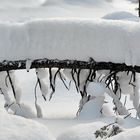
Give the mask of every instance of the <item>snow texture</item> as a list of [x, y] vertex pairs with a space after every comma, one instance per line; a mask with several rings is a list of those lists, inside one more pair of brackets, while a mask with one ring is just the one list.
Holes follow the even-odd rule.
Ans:
[[98, 118], [102, 116], [101, 111], [104, 101], [104, 97], [99, 97], [95, 98], [91, 100], [84, 104], [83, 108], [80, 113], [78, 117], [78, 119], [94, 119]]
[[110, 61], [118, 63], [124, 63], [129, 61], [129, 65], [140, 65], [139, 58], [140, 60], [139, 49], [139, 39], [140, 33], [139, 29], [140, 27], [139, 23], [131, 22], [118, 21], [98, 20], [63, 19], [50, 19], [46, 20], [41, 20], [33, 21], [25, 23], [10, 24], [6, 23], [0, 23], [0, 53], [1, 51], [0, 61], [6, 60], [13, 60], [30, 59], [32, 60], [40, 58], [59, 59], [71, 59], [84, 60], [88, 61], [89, 57], [93, 57], [97, 61], [106, 61], [106, 62]]
[[118, 11], [120, 12], [116, 12], [110, 13], [104, 16], [103, 19], [117, 20], [121, 20], [132, 21], [138, 21], [139, 23], [139, 20], [140, 22], [139, 17], [136, 16], [131, 13], [123, 11]]
[[3, 140], [8, 140], [6, 139], [15, 140], [47, 140], [55, 140], [55, 138], [53, 137], [45, 126], [38, 123], [32, 120], [22, 118], [22, 117], [13, 116], [8, 114], [5, 112], [1, 110], [0, 111], [0, 119], [1, 123], [0, 128], [0, 139]]
[[[108, 125], [108, 121], [112, 122], [111, 121], [111, 119], [107, 118], [103, 118], [102, 121], [98, 121], [90, 123], [82, 124], [74, 126], [67, 130], [58, 137], [58, 140], [96, 140], [95, 135], [94, 136], [95, 131], [100, 129], [102, 127]], [[124, 125], [120, 126], [123, 127], [123, 132], [122, 132], [119, 134], [110, 138], [107, 139], [110, 140], [118, 140], [122, 139], [122, 138], [126, 140], [130, 140], [134, 139], [135, 140], [139, 140], [140, 135], [139, 132], [140, 127], [138, 126], [138, 122], [136, 122], [131, 118], [124, 120]], [[129, 128], [130, 126], [129, 122], [130, 123], [133, 124], [137, 124], [137, 127], [133, 128]]]
[[87, 89], [87, 93], [93, 96], [99, 97], [97, 96], [101, 97], [99, 96], [104, 96], [105, 92], [106, 92], [106, 88], [104, 83], [96, 82], [90, 82], [88, 85]]

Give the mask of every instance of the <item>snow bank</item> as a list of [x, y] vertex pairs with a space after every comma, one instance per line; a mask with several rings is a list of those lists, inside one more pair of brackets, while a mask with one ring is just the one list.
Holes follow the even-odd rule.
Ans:
[[110, 61], [118, 63], [125, 63], [129, 65], [140, 65], [140, 54], [139, 56], [140, 48], [139, 46], [140, 42], [140, 23], [119, 21], [95, 20], [88, 20], [68, 19], [70, 20], [62, 19], [49, 19], [47, 20], [42, 20], [32, 21], [25, 23], [10, 24], [8, 23], [0, 23], [0, 51], [1, 53], [0, 57], [0, 61], [7, 60], [11, 60], [30, 59], [32, 60], [40, 58], [59, 59], [67, 59], [88, 60], [90, 56], [97, 61], [106, 61], [106, 62]]
[[1, 122], [0, 127], [0, 139], [3, 140], [8, 140], [6, 139], [15, 140], [47, 140], [55, 140], [55, 138], [53, 137], [45, 126], [38, 123], [32, 120], [25, 119], [23, 118], [10, 115], [5, 112], [1, 110], [0, 111], [0, 118]]

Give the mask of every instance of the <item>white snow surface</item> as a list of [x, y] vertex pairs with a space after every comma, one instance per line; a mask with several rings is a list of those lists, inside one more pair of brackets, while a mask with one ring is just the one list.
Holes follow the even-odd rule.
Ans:
[[[70, 128], [63, 133], [59, 136], [58, 135], [58, 140], [96, 140], [95, 135], [94, 136], [95, 131], [100, 129], [102, 127], [109, 124], [108, 121], [113, 122], [113, 119], [111, 118], [102, 118], [104, 119], [96, 120], [96, 122], [88, 123], [84, 124], [84, 122], [82, 125], [82, 123], [78, 125], [76, 125]], [[133, 140], [139, 140], [140, 133], [139, 135], [139, 133], [140, 127], [137, 125], [136, 124], [138, 124], [138, 122], [135, 122], [134, 119], [130, 118], [128, 118], [127, 120], [126, 118], [124, 125], [120, 125], [121, 128], [123, 128], [123, 132], [122, 132], [116, 136], [114, 136], [110, 138], [107, 139], [110, 140], [118, 140], [122, 139], [129, 140], [135, 139]], [[134, 126], [135, 125], [135, 127], [134, 129], [132, 125], [130, 129], [129, 127], [132, 122]]]
[[104, 103], [104, 97], [98, 97], [96, 98], [91, 100], [86, 103], [83, 107], [83, 108], [78, 117], [80, 119], [85, 119], [89, 120], [98, 118], [102, 116], [100, 111], [101, 111], [103, 103]]
[[[132, 21], [139, 21], [134, 18], [129, 18], [129, 13], [124, 16], [122, 15], [126, 12], [130, 12], [136, 16], [138, 12], [134, 9], [138, 6], [129, 2], [134, 0], [57, 0], [0, 0], [0, 62], [6, 59], [11, 60], [16, 60], [20, 59], [33, 60], [39, 58], [55, 58], [64, 59], [69, 57], [69, 59], [88, 60], [89, 57], [94, 57], [95, 60], [99, 61], [103, 60], [105, 61], [124, 62], [129, 65], [140, 64], [137, 60], [139, 57], [139, 32], [140, 24]], [[26, 139], [40, 140], [41, 139], [50, 140], [55, 139], [48, 131], [47, 127], [60, 140], [94, 140], [94, 130], [98, 129], [104, 125], [115, 121], [108, 118], [89, 120], [73, 119], [78, 109], [78, 104], [80, 97], [73, 88], [69, 91], [65, 90], [63, 85], [60, 86], [61, 81], [57, 81], [57, 89], [51, 102], [44, 102], [39, 89], [38, 88], [37, 95], [39, 100], [38, 103], [43, 111], [44, 118], [31, 120], [7, 114], [2, 109], [5, 102], [0, 94], [0, 139], [4, 140], [15, 139], [19, 140]], [[26, 71], [17, 71], [16, 74], [20, 80], [18, 83], [22, 89], [23, 92], [21, 100], [21, 108], [15, 108], [18, 114], [25, 117], [32, 117], [36, 116], [34, 104], [34, 88], [36, 81], [36, 76], [34, 70], [30, 70], [28, 74]], [[129, 140], [132, 139], [139, 140], [140, 121], [136, 119], [126, 119], [127, 122], [124, 121], [126, 131], [119, 135], [111, 138], [116, 140], [125, 139]], [[111, 17], [110, 20], [106, 19], [99, 19], [110, 13]], [[4, 77], [1, 81], [1, 85], [5, 86]], [[44, 77], [45, 73], [41, 72], [39, 77]], [[27, 71], [30, 67], [30, 63], [27, 63]], [[94, 104], [94, 102], [90, 102], [86, 107]], [[114, 19], [119, 19], [119, 21], [114, 21]], [[95, 106], [95, 110], [91, 112], [97, 111]], [[132, 20], [127, 21], [128, 18]], [[104, 121], [107, 119], [110, 121]], [[76, 124], [81, 124], [77, 126]]]
[[55, 139], [50, 133], [46, 126], [43, 125], [38, 123], [35, 121], [27, 119], [20, 117], [15, 116], [8, 114], [2, 110], [0, 110], [0, 139], [3, 140], [26, 140], [55, 140]]
[[135, 21], [139, 22], [140, 21], [139, 17], [138, 17], [135, 15], [129, 12], [123, 11], [118, 11], [120, 12], [116, 12], [110, 13], [104, 16], [103, 19], [117, 20], [122, 20]]
[[123, 63], [128, 62], [125, 64], [132, 65], [140, 65], [139, 59], [140, 59], [139, 51], [140, 51], [139, 45], [140, 43], [139, 39], [140, 35], [140, 24], [135, 22], [116, 21], [106, 20], [92, 20], [84, 19], [86, 20], [78, 19], [49, 19], [47, 20], [37, 20], [24, 23], [11, 24], [7, 23], [0, 23], [0, 50], [1, 54], [0, 57], [0, 61], [7, 60], [13, 60], [30, 59], [32, 60], [41, 58], [58, 59], [69, 59], [84, 60], [88, 61], [89, 57], [91, 57], [97, 61], [104, 61], [108, 62], [109, 61], [119, 63]]
[[90, 82], [87, 87], [87, 93], [93, 96], [100, 97], [100, 96], [104, 96], [105, 91], [106, 93], [106, 88], [104, 83], [96, 82]]

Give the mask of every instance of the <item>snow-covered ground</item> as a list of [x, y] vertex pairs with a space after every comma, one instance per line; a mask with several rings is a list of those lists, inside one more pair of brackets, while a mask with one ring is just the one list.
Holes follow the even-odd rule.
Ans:
[[[37, 79], [36, 80], [35, 70], [30, 70], [30, 72], [26, 72], [26, 69], [21, 71], [17, 71], [16, 75], [19, 81], [19, 85], [22, 90], [21, 105], [20, 107], [22, 108], [24, 113], [33, 118], [29, 119], [7, 114], [4, 110], [4, 100], [2, 95], [0, 95], [0, 140], [16, 139], [45, 140], [56, 140], [54, 139], [63, 140], [91, 140], [95, 139], [94, 133], [98, 129], [106, 125], [115, 121], [115, 117], [99, 117], [98, 114], [94, 115], [95, 119], [84, 119], [88, 117], [87, 116], [83, 118], [76, 118], [76, 112], [77, 112], [80, 99], [80, 94], [77, 93], [73, 83], [70, 91], [67, 90], [59, 79], [57, 79], [57, 87], [56, 92], [50, 102], [47, 95], [47, 102], [44, 101], [39, 90], [37, 90], [38, 102], [42, 109], [43, 114], [43, 118], [36, 118], [36, 115], [34, 103], [34, 89]], [[78, 18], [79, 19], [93, 20], [95, 21], [97, 20], [102, 22], [102, 18], [105, 20], [113, 20], [112, 22], [115, 23], [114, 20], [122, 20], [124, 21], [117, 21], [117, 23], [125, 22], [126, 25], [130, 26], [133, 24], [138, 25], [139, 20], [137, 17], [137, 13], [136, 9], [138, 4], [133, 3], [129, 0], [19, 0], [0, 0], [0, 23], [13, 24], [19, 24], [19, 22], [23, 25], [33, 20], [43, 19], [47, 20], [58, 18], [63, 20], [69, 18], [69, 20]], [[132, 139], [138, 140], [140, 136], [139, 132], [140, 128], [140, 121], [134, 118], [128, 117], [121, 126], [125, 131], [116, 136], [109, 139], [117, 140], [123, 138], [128, 140], [134, 138]], [[16, 42], [16, 38], [13, 34], [13, 40], [16, 46], [19, 42]], [[3, 41], [7, 35], [1, 34], [1, 40]], [[104, 36], [108, 39], [111, 38], [111, 34], [109, 37], [106, 31]], [[129, 45], [134, 42], [128, 41], [130, 42], [124, 42]], [[117, 39], [115, 43], [120, 43]], [[9, 51], [10, 50], [6, 50], [8, 55]], [[89, 106], [94, 105], [92, 102]], [[131, 28], [129, 31], [131, 36]], [[97, 111], [97, 107], [93, 108]], [[27, 44], [22, 44], [23, 47]], [[120, 34], [117, 36], [121, 38]], [[130, 63], [129, 58], [127, 62]], [[127, 23], [128, 19], [130, 21]], [[20, 116], [22, 114], [19, 112]], [[136, 33], [138, 34], [138, 30]]]
[[108, 0], [19, 0], [1, 0], [0, 3], [0, 20], [9, 22], [7, 21], [13, 22], [17, 21], [20, 22], [24, 22], [25, 20], [29, 20], [37, 18], [53, 18], [57, 17], [66, 18], [71, 18], [75, 17], [84, 18], [100, 18], [108, 13], [119, 11], [127, 11], [137, 15], [137, 11], [134, 10], [137, 6], [137, 4], [131, 2], [126, 0], [112, 0], [114, 1]]

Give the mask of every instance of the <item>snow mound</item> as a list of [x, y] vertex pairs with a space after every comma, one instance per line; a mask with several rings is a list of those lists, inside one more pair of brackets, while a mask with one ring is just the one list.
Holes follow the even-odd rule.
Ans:
[[77, 125], [71, 128], [62, 134], [58, 137], [58, 140], [95, 140], [94, 132], [98, 129], [104, 126], [105, 124], [106, 126], [106, 123], [100, 122], [97, 121], [97, 122], [87, 124], [83, 124]]
[[104, 16], [103, 19], [116, 20], [121, 20], [134, 21], [140, 21], [139, 19], [140, 18], [136, 16], [131, 13], [123, 11], [118, 11], [120, 12], [116, 12], [110, 13]]
[[53, 137], [45, 126], [38, 123], [32, 120], [21, 118], [23, 117], [19, 117], [7, 114], [7, 113], [1, 110], [0, 111], [1, 112], [0, 115], [1, 124], [0, 127], [0, 139], [3, 140], [8, 140], [6, 139], [13, 140], [55, 140], [55, 138]]
[[[100, 118], [100, 121], [98, 120], [95, 122], [83, 124], [80, 124], [70, 128], [58, 136], [58, 140], [96, 140], [94, 133], [98, 130], [104, 126], [105, 126], [113, 122], [112, 118], [102, 118], [102, 121]], [[128, 118], [125, 120], [124, 121], [124, 125], [121, 126], [121, 127], [123, 130], [124, 131], [115, 136], [108, 138], [108, 140], [118, 140], [122, 139], [129, 140], [135, 139], [133, 140], [139, 140], [140, 135], [139, 131], [140, 129], [139, 124], [139, 120], [136, 121], [136, 119]], [[130, 125], [133, 125], [134, 123], [135, 127]]]
[[98, 118], [102, 116], [100, 111], [101, 111], [103, 103], [104, 103], [104, 98], [103, 97], [99, 97], [94, 99], [93, 99], [87, 102], [83, 107], [83, 108], [78, 117], [78, 119], [83, 119], [81, 120], [88, 119], [93, 119]]

